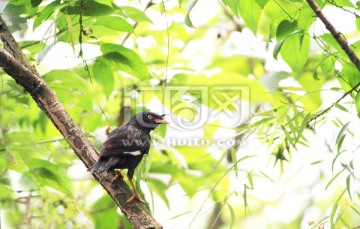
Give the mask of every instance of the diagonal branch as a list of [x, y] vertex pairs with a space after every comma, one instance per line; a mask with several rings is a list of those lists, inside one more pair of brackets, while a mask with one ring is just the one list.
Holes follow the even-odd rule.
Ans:
[[[29, 70], [26, 58], [20, 62], [16, 58], [3, 48], [0, 48], [0, 67], [28, 92], [36, 102], [39, 107], [44, 111], [55, 126], [64, 137], [73, 149], [75, 153], [88, 169], [98, 158], [98, 152], [85, 136], [81, 130], [76, 125], [63, 106], [50, 89], [44, 80], [35, 71], [31, 65]], [[161, 226], [150, 214], [142, 203], [135, 201], [126, 205], [126, 201], [132, 194], [129, 188], [123, 180], [121, 180], [113, 184], [111, 182], [113, 175], [105, 173], [103, 174], [94, 174], [95, 178], [103, 187], [114, 200], [124, 214], [135, 228], [161, 228]], [[0, 35], [1, 39], [5, 39], [4, 47], [11, 43], [11, 50], [17, 50], [16, 53], [23, 55], [15, 40], [11, 41], [7, 41], [2, 35], [2, 31], [4, 27], [1, 26], [2, 20], [0, 16]]]
[[325, 16], [322, 12], [321, 9], [314, 0], [307, 0], [308, 3], [319, 19], [323, 22], [326, 27], [330, 32], [335, 39], [340, 45], [344, 51], [345, 51], [349, 58], [352, 62], [357, 68], [360, 72], [360, 60], [356, 55], [353, 50], [352, 50], [342, 34], [335, 28]]
[[[324, 24], [341, 47], [345, 52], [351, 61], [357, 68], [360, 72], [360, 60], [352, 49], [351, 49], [349, 45], [342, 34], [335, 28], [325, 16], [322, 12], [321, 9], [314, 0], [307, 0], [308, 3], [317, 16]], [[354, 91], [360, 86], [360, 82], [357, 84], [351, 89], [343, 94], [337, 101], [327, 108], [309, 120], [308, 123], [316, 119], [330, 110], [334, 105], [334, 104], [339, 102], [348, 95]]]
[[28, 61], [26, 57], [12, 35], [5, 22], [4, 21], [0, 15], [0, 38], [3, 44], [5, 50], [9, 53], [22, 64], [27, 68], [36, 74], [37, 74], [35, 69]]

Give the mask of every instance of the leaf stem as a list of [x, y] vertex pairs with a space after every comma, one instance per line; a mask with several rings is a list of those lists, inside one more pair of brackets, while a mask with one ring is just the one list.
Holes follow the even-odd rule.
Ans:
[[284, 12], [291, 20], [295, 20], [294, 19], [286, 10], [277, 0], [274, 0], [274, 1]]

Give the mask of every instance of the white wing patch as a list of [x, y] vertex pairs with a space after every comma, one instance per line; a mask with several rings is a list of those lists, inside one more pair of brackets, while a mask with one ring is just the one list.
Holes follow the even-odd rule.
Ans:
[[129, 154], [134, 156], [138, 156], [142, 154], [141, 153], [140, 151], [135, 151], [133, 152], [122, 152], [125, 154]]

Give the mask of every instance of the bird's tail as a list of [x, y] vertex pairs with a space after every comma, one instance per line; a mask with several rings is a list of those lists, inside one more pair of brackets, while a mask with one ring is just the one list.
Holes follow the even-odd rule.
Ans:
[[94, 173], [94, 172], [99, 173], [105, 171], [110, 170], [112, 166], [114, 166], [118, 161], [118, 159], [117, 158], [109, 157], [111, 158], [105, 157], [100, 157], [98, 161], [90, 168], [88, 170], [89, 172]]

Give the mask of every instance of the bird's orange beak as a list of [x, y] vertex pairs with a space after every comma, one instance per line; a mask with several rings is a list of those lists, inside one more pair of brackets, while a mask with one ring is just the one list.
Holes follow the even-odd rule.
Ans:
[[155, 119], [155, 122], [158, 124], [168, 124], [168, 122], [166, 120], [162, 119]]
[[161, 115], [161, 119], [157, 119], [154, 121], [158, 124], [167, 124], [170, 123], [165, 120], [164, 119], [164, 118], [166, 114], [162, 114], [164, 115]]

